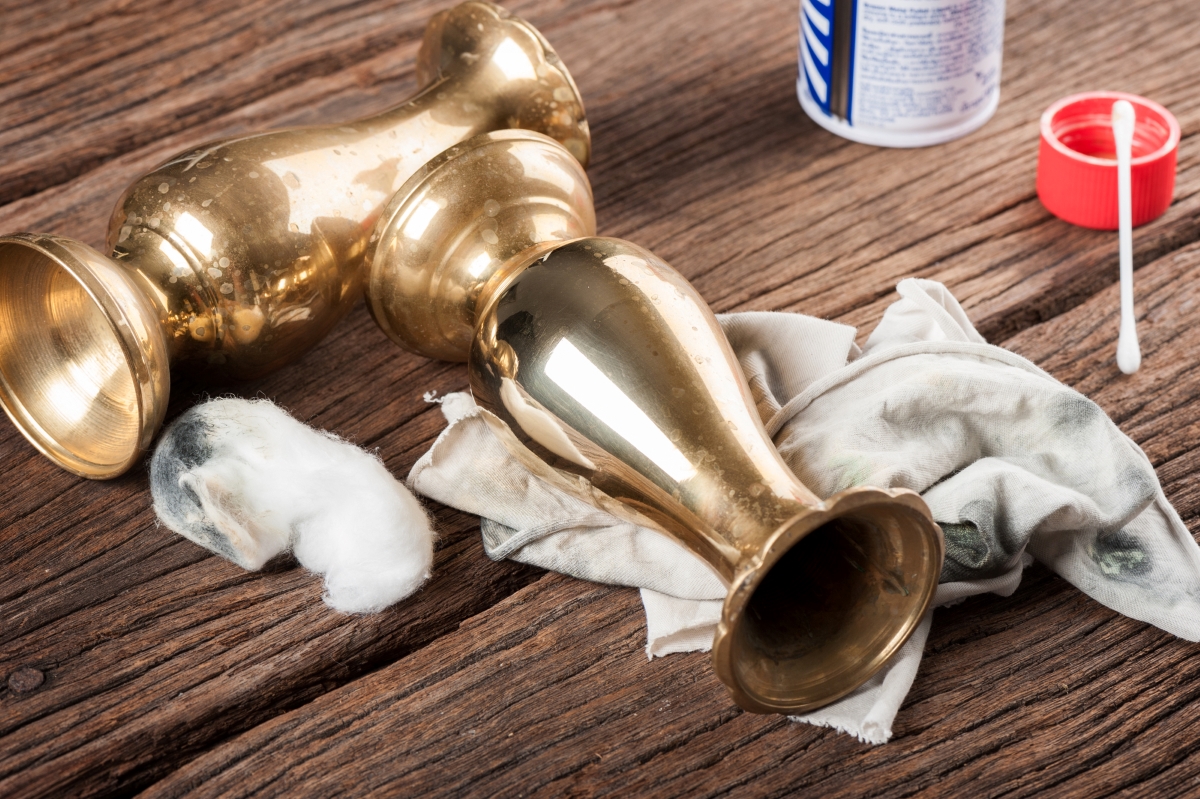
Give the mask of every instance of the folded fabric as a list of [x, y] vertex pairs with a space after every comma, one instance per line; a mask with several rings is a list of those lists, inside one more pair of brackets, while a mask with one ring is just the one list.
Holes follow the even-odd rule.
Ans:
[[[784, 459], [805, 484], [824, 497], [857, 485], [908, 488], [922, 493], [945, 535], [947, 553], [935, 606], [987, 592], [1008, 595], [1017, 588], [1023, 568], [1035, 558], [1100, 602], [1190, 640], [1200, 640], [1200, 549], [1166, 499], [1146, 455], [1092, 402], [1015, 354], [985, 343], [947, 288], [934, 281], [907, 279], [860, 353], [851, 327], [790, 313], [741, 313], [718, 317], [746, 375], [760, 415]], [[436, 500], [481, 516], [484, 547], [493, 559], [510, 558], [590, 580], [640, 588], [647, 619], [648, 656], [710, 648], [727, 587], [704, 562], [659, 531], [623, 522], [551, 487], [524, 469], [491, 433], [467, 394], [453, 394], [440, 400], [449, 425], [409, 474], [411, 488]], [[895, 716], [913, 681], [931, 622], [928, 616], [902, 650], [867, 685], [832, 705], [795, 719], [845, 731], [870, 744], [888, 741]]]

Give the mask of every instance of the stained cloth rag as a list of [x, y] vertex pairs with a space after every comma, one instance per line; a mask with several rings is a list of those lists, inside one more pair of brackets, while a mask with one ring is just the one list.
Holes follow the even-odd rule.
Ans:
[[[950, 291], [934, 281], [906, 279], [897, 286], [900, 299], [890, 306], [860, 352], [852, 327], [796, 314], [759, 312], [718, 316], [745, 373], [761, 416], [783, 458], [806, 485], [823, 497], [860, 484], [920, 491], [944, 531], [947, 554], [934, 606], [989, 592], [1008, 596], [1018, 587], [1023, 568], [1036, 559], [1106, 606], [1190, 640], [1200, 640], [1200, 549], [1165, 497], [1148, 458], [1092, 401], [1063, 385], [1024, 358], [983, 341]], [[511, 457], [485, 424], [468, 393], [441, 398], [449, 426], [413, 468], [407, 481], [416, 492], [481, 517], [483, 544], [492, 559], [508, 558], [594, 581], [640, 588], [646, 615], [648, 656], [710, 649], [727, 587], [700, 558], [658, 531], [624, 522], [542, 482]], [[912, 637], [882, 671], [852, 695], [796, 720], [835, 728], [872, 744], [889, 740], [894, 718], [915, 677], [930, 626], [931, 610]]]

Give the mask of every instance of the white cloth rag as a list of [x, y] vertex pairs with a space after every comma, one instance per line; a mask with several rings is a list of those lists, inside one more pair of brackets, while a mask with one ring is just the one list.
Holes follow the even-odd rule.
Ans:
[[[908, 278], [860, 352], [850, 327], [794, 313], [739, 313], [718, 317], [750, 383], [760, 415], [786, 462], [806, 485], [823, 497], [856, 485], [909, 488], [922, 494], [945, 533], [947, 555], [934, 605], [946, 605], [986, 591], [1009, 596], [1034, 557], [1097, 601], [1189, 640], [1200, 640], [1200, 549], [1164, 496], [1147, 456], [1093, 403], [1023, 358], [983, 341], [950, 291], [933, 281]], [[523, 468], [492, 434], [467, 393], [441, 398], [449, 426], [408, 475], [411, 488], [436, 500], [481, 516], [484, 547], [493, 559], [508, 558], [595, 581], [640, 588], [646, 616], [648, 656], [710, 649], [726, 588], [704, 562], [659, 531], [629, 524], [550, 487]], [[835, 728], [872, 744], [888, 741], [896, 714], [913, 681], [930, 627], [931, 611], [905, 646], [880, 673], [850, 696], [796, 720]]]

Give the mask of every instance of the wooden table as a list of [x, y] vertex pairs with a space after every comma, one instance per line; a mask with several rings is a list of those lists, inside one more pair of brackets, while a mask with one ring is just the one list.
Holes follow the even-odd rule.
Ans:
[[[434, 506], [440, 537], [433, 580], [415, 597], [378, 616], [342, 617], [322, 605], [320, 580], [293, 566], [251, 575], [155, 525], [144, 468], [103, 484], [72, 477], [36, 454], [5, 419], [0, 439], [0, 795], [186, 794], [617, 795], [1109, 795], [1200, 795], [1200, 648], [1107, 609], [1039, 566], [1011, 598], [982, 597], [937, 613], [927, 653], [889, 744], [872, 748], [835, 732], [739, 711], [717, 681], [703, 652], [647, 661], [638, 595], [484, 557], [476, 518]], [[804, 117], [795, 98], [795, 0], [520, 0], [507, 4], [544, 31], [579, 81], [594, 132], [594, 182], [600, 231], [645, 245], [679, 267], [717, 311], [781, 309], [837, 319], [870, 331], [903, 276], [936, 278], [951, 287], [987, 339], [1022, 354], [1095, 400], [1147, 451], [1171, 500], [1193, 529], [1200, 509], [1200, 371], [1192, 365], [1200, 350], [1200, 14], [1193, 0], [1009, 0], [1001, 108], [984, 129], [949, 145], [914, 151], [874, 149], [832, 137]], [[122, 187], [164, 157], [203, 140], [277, 126], [341, 120], [383, 109], [415, 90], [413, 63], [424, 22], [447, 0], [92, 0], [2, 1], [0, 13], [0, 230], [60, 232], [101, 248], [107, 216]], [[1066, 93], [1103, 87], [1133, 91], [1168, 105], [1183, 126], [1176, 200], [1165, 216], [1135, 232], [1142, 371], [1123, 378], [1114, 365], [1117, 311], [1116, 235], [1073, 228], [1047, 214], [1033, 191], [1039, 114]], [[238, 392], [272, 398], [306, 421], [376, 450], [401, 478], [445, 424], [421, 394], [464, 389], [465, 369], [400, 353], [359, 308], [301, 362]], [[172, 416], [203, 394], [197, 386], [175, 385]]]

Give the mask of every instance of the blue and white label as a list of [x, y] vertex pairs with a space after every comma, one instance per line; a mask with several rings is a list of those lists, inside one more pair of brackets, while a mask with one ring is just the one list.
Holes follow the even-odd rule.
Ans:
[[[947, 140], [975, 129], [990, 117], [998, 101], [1004, 26], [1004, 0], [800, 0], [800, 76], [798, 83], [802, 104], [815, 121], [844, 136], [886, 146], [918, 146]], [[839, 13], [851, 15], [849, 21], [836, 19]]]
[[831, 0], [801, 0], [800, 26], [801, 30], [801, 61], [803, 76], [807, 81], [810, 93], [825, 113], [829, 113], [830, 89], [832, 80], [833, 20], [833, 9]]

